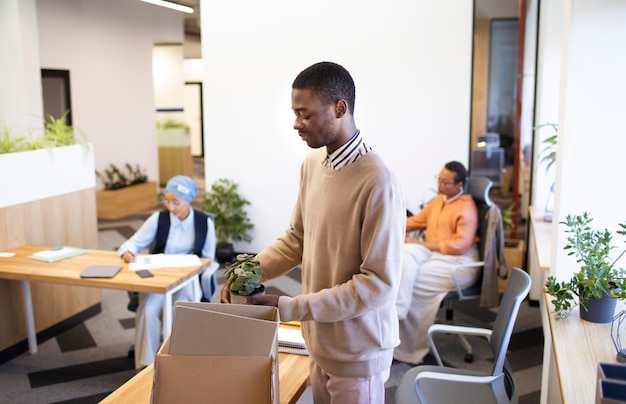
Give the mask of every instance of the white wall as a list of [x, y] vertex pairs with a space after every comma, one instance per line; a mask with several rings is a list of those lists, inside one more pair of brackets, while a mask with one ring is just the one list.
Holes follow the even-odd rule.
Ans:
[[239, 182], [242, 194], [253, 203], [249, 210], [255, 226], [254, 241], [249, 245], [235, 246], [240, 250], [257, 252], [271, 242], [287, 228], [297, 192], [300, 163], [309, 150], [292, 128], [294, 118], [290, 106], [291, 82], [300, 71], [317, 61], [328, 60], [342, 64], [351, 72], [357, 87], [355, 119], [366, 141], [372, 145], [398, 174], [405, 190], [409, 207], [415, 208], [434, 184], [434, 178], [445, 162], [455, 159], [467, 164], [469, 152], [472, 18], [473, 1], [461, 0], [446, 2], [392, 0], [387, 2], [319, 0], [315, 5], [274, 0], [255, 2], [240, 0], [217, 2], [202, 0], [202, 53], [204, 61], [205, 157], [207, 187], [222, 176]]
[[37, 27], [37, 13], [35, 0], [3, 0], [0, 4], [0, 54], [5, 56], [0, 58], [0, 125], [6, 125], [14, 136], [25, 135], [27, 129], [36, 129], [37, 136], [43, 128], [43, 103], [41, 95], [41, 74], [39, 66], [39, 61]]
[[121, 166], [127, 162], [146, 167], [149, 179], [158, 180], [158, 164], [155, 101], [153, 88], [152, 59], [153, 45], [158, 42], [181, 43], [183, 39], [183, 18], [181, 13], [138, 1], [116, 0], [99, 1], [89, 0], [37, 0], [40, 59], [41, 68], [70, 69], [73, 121], [74, 125], [83, 130], [94, 144], [96, 170], [102, 170], [111, 163]]
[[[626, 42], [626, 4], [621, 0], [569, 0], [563, 2], [563, 18], [562, 71], [559, 104], [560, 108], [557, 164], [553, 255], [551, 265], [554, 274], [561, 279], [568, 278], [570, 274], [578, 269], [573, 257], [568, 257], [563, 248], [567, 239], [562, 227], [557, 224], [568, 214], [578, 214], [588, 210], [594, 218], [593, 226], [616, 231], [618, 223], [626, 221], [626, 209], [624, 205], [626, 190], [623, 185], [623, 164], [626, 151], [626, 122], [624, 118], [624, 96], [626, 89], [624, 74], [626, 70], [626, 53], [622, 51]], [[620, 248], [614, 251], [615, 257], [625, 247], [620, 238], [616, 238]], [[618, 266], [626, 268], [626, 262], [622, 261]]]

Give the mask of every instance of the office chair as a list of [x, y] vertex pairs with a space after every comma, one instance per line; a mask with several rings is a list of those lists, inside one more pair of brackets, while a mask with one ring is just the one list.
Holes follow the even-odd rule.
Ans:
[[[395, 395], [395, 404], [418, 403], [518, 403], [519, 393], [506, 359], [506, 355], [520, 306], [530, 290], [531, 278], [526, 272], [514, 267], [506, 288], [492, 329], [458, 326], [443, 324], [434, 324], [429, 329], [428, 335], [431, 348], [439, 366], [429, 365], [416, 366], [405, 373], [398, 386]], [[441, 358], [432, 336], [439, 333], [481, 336], [488, 340], [494, 359], [491, 373], [442, 366]]]
[[[487, 239], [488, 218], [490, 209], [495, 206], [489, 197], [489, 192], [492, 186], [492, 181], [485, 177], [469, 177], [466, 182], [465, 193], [471, 195], [478, 209], [478, 240], [479, 261], [458, 265], [453, 268], [453, 278], [457, 286], [456, 290], [450, 292], [443, 298], [442, 305], [446, 305], [446, 320], [453, 320], [453, 302], [456, 300], [466, 300], [480, 298], [481, 294], [482, 278], [482, 269], [487, 248], [491, 241]], [[480, 267], [480, 273], [475, 284], [462, 290], [455, 278], [463, 269]], [[469, 363], [473, 362], [473, 349], [465, 337], [461, 335], [459, 339], [466, 352], [464, 360]]]

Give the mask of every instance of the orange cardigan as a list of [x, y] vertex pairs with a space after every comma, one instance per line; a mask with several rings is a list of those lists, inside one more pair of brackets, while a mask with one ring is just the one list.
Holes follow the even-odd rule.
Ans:
[[478, 212], [471, 195], [465, 194], [449, 203], [444, 203], [444, 196], [440, 194], [428, 203], [426, 207], [417, 214], [406, 219], [406, 232], [422, 229], [426, 229], [425, 239], [429, 242], [439, 242], [440, 252], [447, 255], [460, 255], [466, 252], [476, 240], [476, 235], [478, 224]]

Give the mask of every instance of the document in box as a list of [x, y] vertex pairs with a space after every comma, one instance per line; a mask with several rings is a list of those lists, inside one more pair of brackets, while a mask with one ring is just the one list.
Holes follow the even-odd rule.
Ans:
[[132, 270], [153, 269], [166, 268], [183, 267], [198, 266], [202, 265], [200, 258], [194, 254], [152, 254], [148, 255], [142, 255], [136, 256], [134, 262], [129, 263], [129, 269]]

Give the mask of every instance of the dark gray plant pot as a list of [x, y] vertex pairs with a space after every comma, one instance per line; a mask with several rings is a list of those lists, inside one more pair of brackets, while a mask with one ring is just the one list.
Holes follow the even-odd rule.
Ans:
[[590, 298], [584, 305], [584, 307], [580, 306], [580, 315], [581, 319], [591, 322], [598, 323], [608, 323], [612, 322], [615, 312], [617, 298], [615, 298], [605, 295], [600, 299]]
[[216, 259], [217, 259], [219, 263], [223, 264], [232, 262], [235, 257], [235, 254], [234, 249], [232, 245], [227, 245], [229, 246], [225, 246], [217, 248], [216, 249]]
[[241, 300], [248, 297], [264, 295], [265, 293], [265, 286], [261, 285], [259, 288], [255, 289], [254, 293], [253, 293], [249, 295], [243, 296], [231, 291], [230, 294], [230, 300], [231, 304], [241, 304], [242, 302]]

